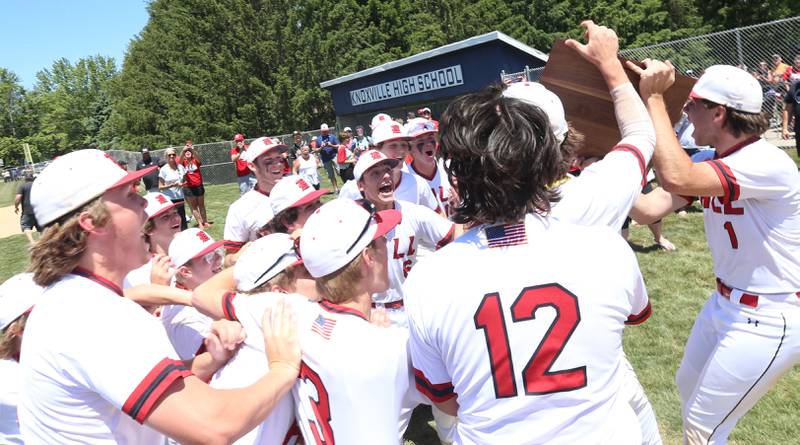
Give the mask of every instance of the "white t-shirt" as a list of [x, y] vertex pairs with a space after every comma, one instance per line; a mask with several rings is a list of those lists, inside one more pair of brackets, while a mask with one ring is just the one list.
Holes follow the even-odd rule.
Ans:
[[0, 360], [0, 444], [23, 444], [22, 437], [20, 433], [17, 410], [19, 399], [19, 392], [22, 382], [19, 365], [16, 361], [10, 360]]
[[715, 274], [728, 285], [741, 290], [759, 294], [782, 293], [794, 293], [800, 291], [800, 177], [796, 165], [786, 153], [762, 138], [731, 149], [723, 158], [705, 161], [717, 174], [724, 190], [724, 196], [699, 198], [704, 209], [704, 224], [709, 247], [713, 260]]
[[190, 370], [181, 362], [169, 341], [159, 319], [154, 317], [134, 302], [122, 296], [122, 290], [109, 281], [85, 271], [76, 270], [45, 290], [29, 318], [23, 339], [21, 364], [23, 381], [19, 409], [20, 426], [26, 443], [49, 443], [70, 444], [163, 443], [165, 436], [141, 423], [146, 419], [157, 400], [175, 380], [191, 375]]
[[317, 185], [320, 183], [317, 161], [316, 157], [311, 154], [307, 160], [299, 155], [297, 159], [298, 163], [298, 174], [310, 184]]
[[143, 265], [129, 272], [123, 279], [123, 289], [128, 289], [140, 285], [147, 284], [151, 284], [151, 279], [153, 260], [151, 259]]
[[[402, 200], [417, 204], [422, 205], [438, 212], [439, 208], [439, 202], [433, 194], [424, 180], [406, 171], [401, 171], [401, 177], [400, 181], [396, 186], [394, 192], [396, 200]], [[355, 200], [362, 199], [363, 197], [355, 180], [349, 180], [340, 189], [338, 197]]]
[[524, 224], [476, 227], [413, 269], [405, 284], [405, 305], [409, 320], [411, 354], [418, 389], [437, 403], [458, 395], [459, 411], [456, 444], [586, 443], [587, 437], [600, 444], [616, 430], [610, 421], [622, 410], [629, 410], [628, 401], [619, 397], [623, 376], [622, 332], [625, 323], [641, 323], [650, 313], [648, 298], [634, 254], [617, 233], [605, 227], [582, 227], [528, 214]]
[[211, 327], [212, 319], [198, 312], [194, 307], [179, 305], [167, 305], [162, 307], [161, 320], [167, 333], [169, 339], [181, 360], [193, 359], [203, 344], [205, 338], [209, 335]]
[[182, 164], [177, 164], [177, 168], [173, 169], [169, 164], [166, 164], [159, 169], [159, 178], [164, 181], [165, 186], [171, 186], [160, 191], [173, 201], [184, 199], [183, 188], [178, 184], [184, 181], [184, 177], [186, 173], [186, 169]]
[[409, 171], [420, 178], [426, 181], [433, 194], [439, 202], [447, 217], [450, 217], [451, 208], [452, 186], [449, 182], [447, 174], [444, 168], [443, 160], [439, 159], [437, 163], [437, 167], [432, 177], [428, 177], [416, 170], [413, 163], [409, 164]]
[[254, 188], [240, 197], [229, 206], [224, 229], [224, 243], [227, 253], [237, 252], [246, 242], [257, 240], [258, 236], [258, 230], [273, 218], [274, 214], [270, 202], [269, 196]]
[[402, 286], [408, 274], [416, 263], [418, 247], [423, 246], [433, 250], [444, 246], [453, 240], [454, 230], [454, 224], [440, 215], [428, 208], [405, 201], [396, 200], [394, 209], [400, 212], [402, 216], [401, 222], [385, 235], [387, 244], [389, 287], [387, 291], [381, 293], [373, 294], [373, 302], [378, 303], [386, 303], [404, 299]]

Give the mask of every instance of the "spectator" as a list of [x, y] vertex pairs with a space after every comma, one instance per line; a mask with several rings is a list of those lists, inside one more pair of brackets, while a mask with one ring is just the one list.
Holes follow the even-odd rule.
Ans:
[[360, 125], [355, 128], [356, 133], [354, 139], [353, 149], [356, 159], [364, 152], [370, 149], [373, 145], [372, 137], [366, 136], [365, 131], [363, 126]]
[[438, 120], [434, 120], [432, 117], [432, 113], [430, 108], [426, 107], [422, 107], [424, 108], [420, 108], [417, 112], [418, 115], [433, 122], [436, 130], [438, 131], [439, 125], [439, 124]]
[[169, 198], [172, 202], [176, 204], [176, 209], [181, 218], [181, 230], [185, 230], [188, 226], [185, 213], [183, 187], [185, 186], [185, 178], [186, 170], [182, 164], [178, 164], [176, 150], [171, 147], [166, 150], [167, 162], [159, 171], [159, 191]]
[[242, 154], [247, 150], [248, 146], [244, 141], [245, 139], [243, 134], [238, 133], [234, 137], [235, 146], [230, 151], [231, 161], [235, 163], [236, 172], [240, 195], [242, 195], [253, 189], [257, 180], [249, 168], [246, 161], [242, 158]]
[[788, 89], [792, 84], [800, 79], [800, 53], [794, 57], [793, 65], [785, 70], [782, 78]]
[[196, 222], [198, 226], [202, 229], [211, 225], [207, 218], [207, 214], [204, 199], [205, 193], [201, 169], [201, 160], [191, 144], [187, 144], [184, 148], [181, 155], [181, 165], [185, 168], [186, 172], [185, 180], [186, 184], [183, 190], [184, 195]]
[[783, 111], [782, 120], [782, 135], [783, 139], [789, 139], [790, 135], [788, 128], [790, 120], [793, 116], [794, 120], [794, 130], [796, 149], [799, 158], [800, 156], [800, 80], [796, 80], [791, 86], [784, 98], [785, 107]]
[[330, 134], [330, 130], [327, 124], [323, 123], [320, 128], [321, 134], [316, 139], [316, 147], [315, 149], [318, 154], [335, 193], [338, 192], [338, 185], [335, 174], [336, 166], [336, 162], [335, 161], [337, 154], [339, 142], [335, 135]]
[[[146, 192], [158, 192], [158, 171], [155, 170], [142, 177], [142, 183]], [[142, 148], [141, 151], [142, 155], [142, 159], [136, 166], [137, 171], [153, 166], [162, 166], [158, 164], [158, 159], [153, 159], [148, 148]]]
[[413, 111], [408, 111], [406, 117], [406, 122], [407, 122], [417, 117]]
[[343, 132], [339, 135], [341, 142], [337, 150], [337, 162], [339, 170], [339, 174], [342, 180], [343, 184], [350, 180], [354, 179], [353, 170], [354, 172], [355, 156], [352, 149], [352, 138], [345, 132]]
[[300, 176], [310, 184], [317, 190], [320, 190], [320, 182], [318, 169], [320, 165], [319, 159], [315, 156], [311, 155], [309, 147], [306, 145], [300, 149], [300, 156], [294, 161], [293, 168], [293, 174]]
[[21, 229], [26, 236], [30, 245], [34, 245], [33, 229], [40, 230], [36, 220], [30, 198], [30, 193], [34, 178], [34, 174], [27, 174], [23, 183], [18, 187], [14, 202], [14, 209], [15, 213], [19, 213], [20, 204], [22, 208], [22, 213], [20, 217], [20, 225]]
[[288, 159], [290, 165], [293, 165], [299, 154], [303, 146], [308, 146], [307, 142], [303, 139], [302, 134], [300, 131], [295, 130], [293, 133], [293, 143], [289, 146], [287, 159]]
[[[347, 126], [345, 128], [344, 126], [343, 133], [346, 134], [350, 139], [352, 144], [353, 136], [353, 132], [351, 128], [352, 127]], [[340, 139], [342, 139], [343, 138], [340, 133]], [[348, 147], [351, 148], [352, 150], [352, 147]]]
[[782, 61], [782, 57], [778, 54], [773, 54], [772, 58], [773, 64], [773, 69], [772, 73], [774, 79], [779, 79], [783, 77], [784, 73], [790, 66]]

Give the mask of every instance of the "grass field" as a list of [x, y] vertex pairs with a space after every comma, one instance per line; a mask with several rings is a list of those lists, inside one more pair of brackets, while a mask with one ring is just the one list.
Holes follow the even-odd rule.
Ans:
[[15, 194], [20, 182], [10, 182], [6, 183], [0, 183], [0, 207], [4, 207], [8, 206], [13, 205]]
[[[680, 444], [681, 430], [679, 398], [674, 380], [674, 376], [681, 359], [685, 342], [696, 315], [714, 287], [714, 277], [705, 238], [701, 211], [696, 207], [685, 217], [670, 216], [664, 220], [664, 233], [679, 249], [673, 253], [655, 249], [649, 229], [641, 226], [632, 226], [630, 239], [647, 284], [654, 314], [642, 325], [628, 327], [625, 334], [625, 349], [656, 412], [664, 442], [668, 444]], [[778, 444], [797, 443], [800, 432], [796, 414], [800, 411], [800, 369], [796, 367], [775, 386], [739, 424], [729, 439], [732, 444]], [[206, 186], [206, 197], [210, 218], [216, 224], [208, 231], [217, 239], [221, 239], [227, 205], [238, 197], [238, 188], [234, 185]], [[26, 241], [22, 234], [0, 240], [0, 282], [25, 269], [27, 261]], [[416, 445], [437, 444], [436, 436], [430, 426], [430, 410], [422, 408], [416, 411], [407, 435], [407, 444]]]

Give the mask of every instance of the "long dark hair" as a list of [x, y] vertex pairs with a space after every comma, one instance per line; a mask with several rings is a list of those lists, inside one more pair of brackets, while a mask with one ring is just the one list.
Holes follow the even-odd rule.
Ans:
[[539, 108], [523, 101], [502, 97], [502, 84], [488, 86], [480, 92], [460, 97], [449, 105], [440, 120], [440, 156], [446, 160], [445, 168], [462, 201], [454, 209], [453, 220], [459, 223], [475, 224], [513, 222], [521, 221], [528, 212], [548, 213], [552, 204], [559, 199], [558, 192], [547, 186], [566, 174], [567, 162], [551, 129], [547, 115]]

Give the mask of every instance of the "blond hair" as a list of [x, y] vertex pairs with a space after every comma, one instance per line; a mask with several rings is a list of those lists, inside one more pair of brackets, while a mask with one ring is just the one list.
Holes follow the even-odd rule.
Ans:
[[250, 294], [254, 294], [266, 292], [271, 292], [273, 287], [278, 287], [290, 293], [296, 292], [296, 282], [298, 275], [298, 266], [289, 266], [272, 278], [256, 287], [247, 293]]
[[[322, 277], [316, 278], [315, 282], [317, 291], [321, 298], [336, 304], [341, 304], [351, 299], [360, 291], [359, 286], [364, 277], [363, 270], [363, 251], [358, 256], [337, 271]], [[373, 240], [365, 249], [374, 249], [377, 241]]]
[[102, 226], [106, 224], [110, 216], [107, 207], [100, 196], [80, 208], [64, 216], [47, 226], [44, 230], [40, 239], [31, 249], [31, 261], [28, 271], [33, 273], [33, 282], [42, 287], [49, 286], [76, 268], [87, 245], [87, 232], [80, 226], [79, 217], [81, 213], [87, 212], [96, 226]]

